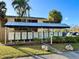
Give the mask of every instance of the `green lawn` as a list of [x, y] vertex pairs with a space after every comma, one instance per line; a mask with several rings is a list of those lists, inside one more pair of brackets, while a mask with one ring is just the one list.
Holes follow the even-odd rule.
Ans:
[[[41, 49], [41, 45], [22, 45], [20, 46], [0, 46], [0, 59], [8, 57], [16, 57], [14, 58], [19, 57], [25, 56], [38, 55], [43, 55], [52, 53]], [[61, 44], [57, 43], [53, 43], [53, 45], [52, 46], [61, 51], [65, 51], [65, 49], [64, 49], [67, 44], [68, 43], [59, 43]], [[75, 50], [79, 50], [79, 43], [71, 43]]]
[[17, 46], [19, 47], [15, 46], [16, 47], [9, 46], [0, 46], [0, 59], [10, 57], [16, 57], [14, 58], [18, 57], [27, 56], [35, 55], [39, 55], [50, 54], [50, 52], [45, 51], [41, 49], [40, 50], [38, 45], [38, 47], [39, 48], [31, 46], [29, 47], [27, 47], [23, 46], [25, 47], [21, 46]]
[[[59, 50], [62, 51], [66, 51], [65, 48], [65, 47], [68, 43], [54, 43], [53, 42], [52, 47], [54, 47]], [[75, 51], [76, 50], [79, 50], [79, 43], [70, 43], [73, 47]]]
[[20, 51], [12, 47], [8, 46], [0, 46], [0, 59], [2, 58], [11, 57], [17, 57], [27, 55], [27, 54]]
[[[50, 54], [50, 52], [46, 51], [41, 49], [41, 45], [30, 45], [28, 46], [24, 45], [22, 46], [14, 46], [15, 48], [19, 50], [32, 55], [41, 55]], [[28, 53], [28, 52], [29, 52], [30, 53]]]

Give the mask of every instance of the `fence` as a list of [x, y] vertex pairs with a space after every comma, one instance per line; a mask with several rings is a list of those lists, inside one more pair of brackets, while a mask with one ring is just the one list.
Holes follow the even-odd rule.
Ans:
[[29, 40], [34, 38], [38, 38], [42, 39], [51, 37], [51, 35], [54, 36], [62, 36], [63, 35], [62, 32], [8, 32], [8, 40], [24, 40], [29, 39]]

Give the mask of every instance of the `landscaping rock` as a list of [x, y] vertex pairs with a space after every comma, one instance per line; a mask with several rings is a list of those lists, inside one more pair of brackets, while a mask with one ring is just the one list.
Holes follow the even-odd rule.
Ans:
[[42, 45], [42, 49], [47, 51], [48, 50], [48, 46], [44, 45]]
[[65, 49], [71, 51], [75, 50], [74, 49], [72, 45], [70, 44], [69, 44], [65, 46]]

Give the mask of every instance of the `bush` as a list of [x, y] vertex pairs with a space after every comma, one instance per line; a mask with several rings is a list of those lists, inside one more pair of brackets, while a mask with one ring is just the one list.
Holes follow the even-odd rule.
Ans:
[[36, 42], [41, 42], [42, 39], [38, 38], [33, 38], [33, 41]]
[[50, 42], [50, 38], [44, 38], [43, 41], [46, 42]]
[[79, 37], [77, 36], [75, 37], [65, 37], [65, 42], [70, 43], [78, 43], [79, 41]]
[[64, 37], [55, 36], [53, 37], [52, 38], [53, 42], [56, 43], [62, 43], [64, 41], [63, 38]]
[[[56, 36], [52, 37], [53, 44], [54, 43], [78, 43], [79, 41], [79, 36], [71, 37], [72, 36], [68, 37], [67, 36], [65, 37], [59, 36]], [[50, 42], [50, 39], [52, 38], [46, 38], [42, 39], [38, 38], [34, 38], [34, 41], [37, 42], [41, 42], [43, 39], [43, 42]]]
[[76, 44], [78, 42], [79, 44], [79, 36], [75, 37], [74, 37]]
[[66, 43], [71, 43], [75, 42], [74, 39], [74, 37], [66, 37], [64, 38]]

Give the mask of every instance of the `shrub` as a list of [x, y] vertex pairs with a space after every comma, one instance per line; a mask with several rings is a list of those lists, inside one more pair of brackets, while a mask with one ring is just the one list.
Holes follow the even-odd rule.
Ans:
[[75, 36], [77, 37], [74, 37], [74, 41], [77, 43], [79, 43], [79, 36]]
[[[75, 37], [70, 36], [68, 37], [69, 36], [64, 37], [60, 36], [53, 36], [52, 39], [53, 43], [78, 43], [79, 41], [79, 36], [75, 36]], [[43, 39], [43, 42], [50, 42], [50, 39], [52, 38], [46, 38], [42, 39], [38, 38], [34, 38], [34, 41], [37, 42], [41, 42]]]
[[63, 38], [64, 37], [55, 36], [53, 37], [52, 38], [53, 42], [56, 43], [62, 43], [64, 41]]
[[74, 38], [72, 37], [66, 37], [64, 38], [66, 43], [69, 43], [74, 42]]
[[43, 41], [46, 42], [50, 42], [50, 38], [44, 38]]
[[38, 38], [33, 38], [33, 41], [36, 42], [41, 42], [42, 39]]

